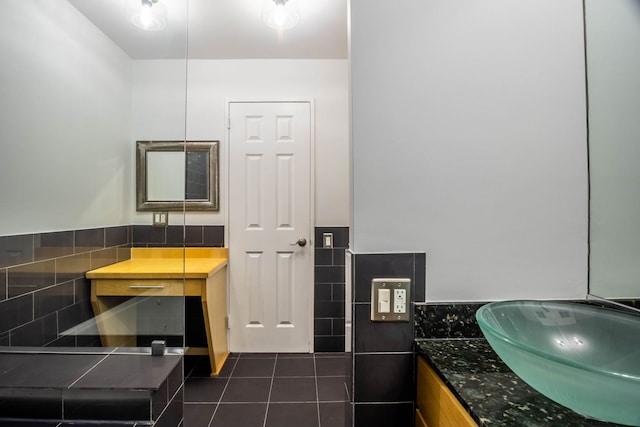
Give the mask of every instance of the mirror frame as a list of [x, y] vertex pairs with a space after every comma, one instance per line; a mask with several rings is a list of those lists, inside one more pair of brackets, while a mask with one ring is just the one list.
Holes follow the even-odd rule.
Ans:
[[[182, 211], [183, 207], [187, 211], [219, 211], [219, 188], [218, 153], [219, 141], [136, 141], [136, 191], [137, 211]], [[184, 152], [203, 151], [209, 153], [209, 166], [208, 199], [204, 200], [157, 201], [147, 200], [147, 169], [146, 154], [153, 151], [169, 151]]]

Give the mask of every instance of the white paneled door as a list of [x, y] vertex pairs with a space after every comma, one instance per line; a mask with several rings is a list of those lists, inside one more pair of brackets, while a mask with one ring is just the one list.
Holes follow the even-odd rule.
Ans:
[[229, 107], [229, 225], [230, 281], [230, 349], [234, 352], [311, 352], [311, 300], [313, 279], [312, 232], [311, 104], [307, 102], [230, 102]]

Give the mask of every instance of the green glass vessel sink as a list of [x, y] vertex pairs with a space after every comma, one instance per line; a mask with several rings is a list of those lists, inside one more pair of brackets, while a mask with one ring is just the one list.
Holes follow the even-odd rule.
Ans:
[[575, 303], [531, 301], [505, 301], [486, 304], [476, 312], [476, 317], [483, 333], [491, 346], [501, 359], [522, 379], [545, 396], [583, 415], [604, 421], [640, 427], [640, 316], [591, 305]]

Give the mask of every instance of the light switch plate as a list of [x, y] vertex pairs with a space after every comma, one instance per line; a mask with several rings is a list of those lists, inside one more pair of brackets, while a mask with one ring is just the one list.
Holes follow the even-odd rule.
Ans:
[[333, 233], [323, 233], [323, 242], [322, 247], [325, 248], [333, 248]]
[[166, 227], [168, 224], [168, 212], [153, 212], [153, 226], [156, 227]]
[[385, 322], [403, 322], [410, 321], [411, 310], [410, 309], [410, 288], [411, 280], [407, 278], [377, 278], [372, 280], [371, 287], [371, 320]]

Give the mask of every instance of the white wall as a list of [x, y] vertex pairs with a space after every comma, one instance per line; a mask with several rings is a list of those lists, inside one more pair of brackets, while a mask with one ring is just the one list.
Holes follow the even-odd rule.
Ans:
[[[188, 212], [186, 218], [187, 224], [225, 224], [226, 198], [226, 172], [227, 162], [225, 110], [227, 100], [313, 99], [315, 104], [315, 136], [316, 208], [315, 219], [318, 226], [348, 225], [350, 220], [349, 205], [349, 157], [348, 64], [346, 60], [190, 60], [188, 64], [186, 131], [188, 140], [221, 140], [221, 173], [220, 177], [221, 209], [219, 213]], [[134, 61], [134, 140], [184, 139], [176, 130], [185, 120], [184, 110], [185, 100], [179, 89], [184, 87], [185, 61]], [[134, 223], [150, 224], [150, 213], [136, 213]], [[176, 223], [183, 221], [182, 214], [177, 213], [169, 217]]]
[[640, 293], [640, 265], [638, 261], [640, 254], [640, 198], [637, 193], [640, 180], [640, 54], [640, 3], [635, 0], [623, 0], [609, 1], [588, 0], [585, 5], [587, 37], [587, 63], [589, 102], [589, 136], [591, 191], [591, 213], [590, 292], [598, 295], [611, 298], [639, 297]]
[[354, 244], [356, 252], [427, 251], [427, 301], [477, 301], [513, 298], [580, 298], [587, 290], [587, 187], [585, 91], [581, 0], [505, 0], [479, 1], [398, 0], [391, 2], [351, 0], [353, 123]]
[[130, 202], [131, 187], [130, 174], [131, 60], [65, 0], [3, 0], [0, 21], [0, 153], [0, 235], [7, 235], [128, 224], [132, 206]]

